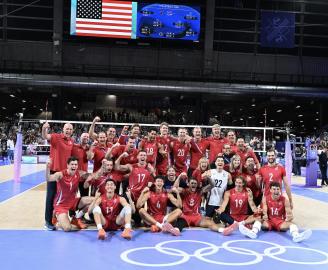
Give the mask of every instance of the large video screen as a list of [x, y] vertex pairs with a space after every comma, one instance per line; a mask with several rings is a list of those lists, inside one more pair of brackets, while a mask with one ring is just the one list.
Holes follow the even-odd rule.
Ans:
[[199, 7], [192, 7], [186, 5], [143, 3], [109, 0], [71, 0], [71, 35], [98, 37], [119, 38], [134, 39], [139, 38], [141, 39], [146, 38], [184, 40], [198, 41], [200, 33], [200, 14]]

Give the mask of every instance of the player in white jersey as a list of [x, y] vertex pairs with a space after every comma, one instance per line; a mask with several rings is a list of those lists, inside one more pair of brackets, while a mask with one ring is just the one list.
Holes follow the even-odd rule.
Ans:
[[208, 179], [213, 187], [209, 192], [209, 196], [207, 200], [206, 213], [206, 217], [212, 218], [214, 214], [216, 209], [217, 209], [221, 206], [223, 199], [224, 193], [228, 186], [233, 184], [231, 174], [223, 169], [224, 165], [224, 160], [222, 156], [218, 156], [215, 161], [216, 168], [209, 170], [202, 174], [202, 179]]

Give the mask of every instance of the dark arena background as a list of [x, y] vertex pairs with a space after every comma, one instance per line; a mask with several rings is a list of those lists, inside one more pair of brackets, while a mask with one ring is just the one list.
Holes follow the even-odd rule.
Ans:
[[[328, 0], [136, 0], [132, 2], [121, 0], [0, 0], [0, 254], [2, 270], [98, 268], [105, 269], [218, 269], [255, 269], [272, 268], [327, 270], [328, 266], [328, 184], [327, 177], [328, 143]], [[255, 239], [243, 235], [242, 222], [228, 223], [222, 216], [232, 214], [233, 202], [221, 213], [205, 217], [211, 199], [205, 191], [195, 214], [203, 220], [195, 226], [183, 229], [178, 237], [164, 232], [168, 226], [180, 227], [183, 216], [176, 221], [148, 224], [132, 217], [132, 232], [126, 219], [123, 228], [133, 236], [130, 241], [121, 237], [121, 230], [108, 232], [105, 240], [96, 239], [101, 226], [95, 224], [97, 193], [95, 184], [66, 195], [90, 200], [87, 212], [70, 210], [66, 219], [74, 225], [68, 234], [56, 209], [52, 221], [45, 217], [46, 204], [52, 211], [54, 198], [49, 199], [49, 184], [55, 184], [53, 192], [61, 198], [60, 179], [56, 183], [46, 182], [65, 169], [68, 154], [53, 141], [55, 137], [82, 149], [85, 168], [93, 182], [100, 175], [92, 174], [97, 162], [103, 171], [105, 153], [111, 149], [110, 157], [117, 163], [116, 148], [125, 149], [125, 139], [132, 134], [135, 141], [133, 148], [146, 151], [148, 163], [152, 163], [154, 176], [160, 173], [159, 165], [164, 159], [176, 169], [176, 176], [188, 169], [188, 177], [183, 174], [183, 183], [174, 181], [176, 188], [182, 192], [182, 212], [185, 213], [186, 193], [191, 187], [191, 174], [202, 157], [221, 173], [220, 165], [214, 162], [217, 157], [224, 157], [224, 169], [232, 175], [232, 181], [222, 192], [229, 194], [239, 186], [231, 158], [236, 153], [241, 162], [238, 168], [243, 176], [247, 170], [246, 160], [251, 152], [259, 162], [254, 172], [254, 183], [261, 195], [266, 183], [264, 174], [270, 151], [276, 158], [274, 165], [285, 172], [285, 176], [270, 181], [279, 181], [285, 198], [292, 196], [293, 219], [287, 214], [285, 223], [292, 221], [301, 232], [312, 230], [312, 236], [299, 243], [295, 241], [293, 226], [286, 228], [287, 232], [262, 230], [265, 219], [263, 200], [255, 212], [263, 226]], [[119, 195], [125, 196], [126, 187], [133, 193], [133, 168], [118, 180], [114, 178]], [[47, 174], [47, 162], [64, 162], [64, 166]], [[112, 139], [106, 138], [102, 149], [101, 135], [110, 127], [114, 128]], [[154, 127], [157, 132], [154, 136], [155, 153], [144, 145], [150, 142]], [[73, 133], [65, 138], [64, 123], [73, 124]], [[203, 187], [212, 176], [205, 176], [197, 182], [198, 188]], [[222, 180], [213, 179], [212, 189], [221, 190]], [[159, 125], [165, 121], [170, 135], [163, 135]], [[204, 143], [201, 147], [195, 132], [199, 126]], [[151, 207], [150, 199], [140, 206], [146, 213]], [[80, 230], [76, 220], [86, 223], [89, 228]], [[122, 166], [141, 166], [135, 155], [135, 161]], [[120, 213], [129, 216], [130, 203]], [[90, 133], [83, 146], [81, 134]], [[139, 134], [134, 132], [133, 124], [140, 124]], [[167, 189], [170, 197], [176, 189], [171, 187]], [[211, 226], [219, 226], [218, 231], [210, 230]], [[182, 155], [184, 159], [181, 167], [178, 160]], [[94, 120], [94, 132], [89, 130]], [[190, 134], [182, 137], [181, 130]], [[222, 201], [215, 206], [221, 210]], [[195, 166], [193, 154], [198, 156]], [[180, 144], [187, 147], [176, 150]], [[219, 130], [217, 139], [214, 130]], [[168, 143], [163, 146], [163, 137]], [[218, 141], [214, 148], [213, 139]], [[224, 150], [227, 145], [231, 152]]]

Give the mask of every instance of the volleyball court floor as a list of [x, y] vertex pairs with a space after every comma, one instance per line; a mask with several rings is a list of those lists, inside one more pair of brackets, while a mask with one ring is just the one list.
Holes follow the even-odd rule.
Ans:
[[65, 233], [61, 231], [43, 231], [43, 222], [45, 194], [45, 164], [31, 165], [22, 164], [21, 182], [17, 183], [13, 179], [13, 165], [0, 166], [0, 248], [1, 268], [5, 270], [14, 269], [86, 269], [90, 268], [109, 269], [170, 269], [174, 270], [183, 269], [228, 269], [280, 269], [284, 268], [293, 270], [312, 269], [328, 270], [328, 188], [304, 188], [304, 178], [298, 177], [293, 177], [292, 184], [292, 190], [294, 198], [294, 220], [301, 229], [311, 228], [313, 232], [312, 237], [306, 241], [297, 244], [292, 241], [288, 233], [266, 232], [260, 232], [258, 239], [252, 240], [244, 237], [237, 231], [228, 236], [202, 229], [195, 229], [185, 230], [179, 238], [167, 234], [146, 232], [140, 229], [134, 231], [132, 240], [128, 241], [120, 237], [120, 232], [111, 233], [105, 241], [97, 241], [97, 233], [95, 229]]

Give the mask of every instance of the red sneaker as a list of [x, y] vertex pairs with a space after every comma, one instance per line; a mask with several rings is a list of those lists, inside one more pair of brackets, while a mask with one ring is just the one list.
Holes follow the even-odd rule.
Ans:
[[87, 227], [87, 225], [83, 223], [81, 219], [77, 219], [76, 217], [73, 217], [71, 221], [71, 225], [72, 224], [79, 228], [80, 229], [86, 229]]
[[238, 222], [234, 222], [234, 223], [224, 229], [223, 234], [224, 235], [226, 236], [231, 234], [232, 232], [238, 228]]
[[160, 231], [160, 229], [155, 225], [151, 225], [151, 229], [150, 227], [151, 232], [155, 233]]
[[107, 236], [107, 235], [104, 229], [100, 229], [99, 231], [98, 229], [98, 239], [101, 240], [105, 240]]
[[131, 240], [132, 237], [131, 232], [132, 234], [132, 229], [128, 228], [125, 228], [121, 235], [122, 237], [128, 240]]

